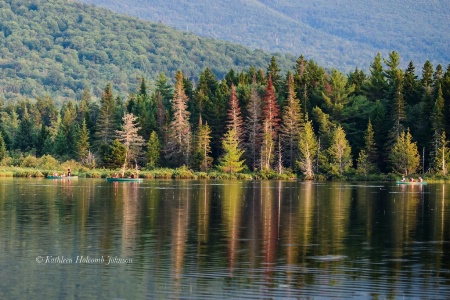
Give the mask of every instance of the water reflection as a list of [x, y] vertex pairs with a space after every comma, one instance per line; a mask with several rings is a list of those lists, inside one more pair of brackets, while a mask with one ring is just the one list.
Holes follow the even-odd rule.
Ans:
[[[387, 298], [410, 297], [445, 298], [450, 292], [450, 189], [444, 184], [421, 186], [399, 186], [388, 184], [355, 184], [284, 181], [146, 181], [142, 183], [107, 183], [102, 180], [50, 181], [39, 179], [0, 179], [0, 298], [28, 298], [38, 292], [48, 299], [75, 295], [88, 297], [99, 292], [107, 298], [150, 298], [154, 299], [181, 298], [239, 298], [376, 297]], [[133, 262], [128, 264], [54, 265], [36, 263], [36, 256], [62, 256], [74, 258], [80, 256], [132, 258]], [[12, 272], [25, 281], [8, 276]]]

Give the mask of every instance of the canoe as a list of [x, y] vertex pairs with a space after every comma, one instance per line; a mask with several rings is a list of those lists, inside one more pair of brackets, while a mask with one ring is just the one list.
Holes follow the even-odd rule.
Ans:
[[397, 184], [408, 185], [427, 185], [427, 182], [426, 181], [420, 182], [417, 181], [411, 182], [396, 181]]
[[107, 182], [141, 182], [144, 180], [141, 178], [106, 178]]
[[49, 175], [45, 178], [50, 179], [58, 179], [67, 180], [78, 179], [78, 176], [59, 176]]

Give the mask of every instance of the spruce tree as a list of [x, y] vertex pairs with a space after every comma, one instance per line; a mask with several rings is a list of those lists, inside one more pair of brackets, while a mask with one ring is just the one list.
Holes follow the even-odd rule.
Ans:
[[7, 157], [7, 151], [4, 139], [2, 134], [0, 131], [0, 162], [5, 158]]
[[328, 89], [326, 88], [324, 92], [322, 92], [322, 96], [326, 107], [333, 120], [338, 121], [342, 121], [342, 111], [345, 106], [351, 101], [348, 95], [352, 93], [355, 89], [354, 85], [348, 85], [348, 80], [346, 76], [334, 68], [328, 81], [326, 82]]
[[239, 149], [239, 145], [235, 130], [231, 128], [225, 135], [222, 141], [223, 152], [224, 152], [223, 156], [220, 158], [218, 168], [223, 172], [232, 174], [240, 172], [244, 167], [244, 162], [241, 158], [243, 154], [243, 151]]
[[384, 99], [387, 88], [387, 84], [385, 74], [383, 68], [381, 54], [377, 52], [377, 54], [370, 66], [370, 75], [368, 79], [362, 88], [363, 91], [367, 97], [369, 101], [373, 101], [380, 100]]
[[211, 130], [207, 123], [202, 124], [202, 120], [200, 117], [198, 130], [196, 136], [196, 140], [194, 152], [194, 166], [199, 170], [204, 172], [208, 171], [212, 164], [211, 149], [210, 142], [211, 144]]
[[433, 166], [435, 171], [444, 176], [448, 175], [448, 170], [450, 162], [450, 151], [446, 137], [445, 131], [443, 131], [440, 136], [437, 145], [437, 150], [435, 153], [433, 160]]
[[178, 70], [176, 77], [175, 94], [172, 103], [172, 108], [173, 116], [169, 128], [165, 151], [166, 159], [171, 160], [174, 166], [179, 166], [183, 165], [189, 166], [190, 162], [191, 146], [191, 127], [189, 121], [190, 113], [187, 109], [187, 105], [188, 99], [184, 91], [183, 76], [182, 72]]
[[86, 119], [83, 118], [82, 123], [82, 125], [79, 131], [76, 147], [77, 149], [77, 153], [78, 157], [84, 165], [87, 165], [88, 161], [89, 151], [90, 146], [89, 141], [89, 133], [86, 122]]
[[100, 102], [100, 109], [98, 118], [97, 123], [97, 130], [96, 135], [99, 142], [102, 143], [109, 144], [115, 137], [115, 131], [117, 127], [116, 118], [117, 109], [116, 106], [116, 102], [113, 96], [112, 91], [111, 85], [112, 84], [108, 83], [102, 95]]
[[295, 160], [298, 153], [298, 145], [299, 135], [302, 129], [303, 125], [303, 116], [301, 112], [301, 108], [299, 99], [297, 99], [296, 94], [294, 88], [294, 81], [293, 77], [291, 73], [289, 73], [288, 78], [288, 92], [287, 103], [284, 110], [282, 117], [282, 121], [280, 130], [280, 134], [282, 139], [282, 149], [284, 149], [284, 157], [288, 167], [292, 169], [294, 166]]
[[270, 74], [264, 96], [264, 104], [263, 113], [264, 117], [263, 126], [263, 138], [261, 154], [261, 164], [263, 169], [268, 170], [270, 169], [275, 155], [274, 151], [275, 149], [274, 145], [277, 140], [278, 131], [280, 122], [279, 115], [279, 108], [276, 100], [274, 88], [272, 82]]
[[248, 115], [246, 121], [246, 131], [247, 135], [246, 144], [246, 153], [247, 161], [249, 165], [252, 170], [256, 170], [258, 168], [258, 164], [260, 151], [262, 134], [262, 128], [261, 124], [262, 118], [261, 99], [258, 94], [257, 89], [256, 78], [253, 78], [253, 83], [251, 87], [250, 96], [250, 100], [247, 106]]
[[124, 171], [131, 161], [134, 161], [135, 166], [137, 169], [137, 162], [140, 155], [145, 142], [142, 136], [138, 133], [140, 129], [139, 125], [137, 121], [137, 117], [130, 113], [122, 117], [123, 123], [122, 130], [117, 130], [116, 133], [120, 142], [124, 145], [126, 150], [125, 155], [123, 166]]
[[241, 113], [241, 110], [239, 106], [239, 102], [237, 98], [235, 85], [233, 83], [231, 86], [230, 98], [229, 101], [227, 117], [227, 127], [226, 125], [227, 130], [233, 129], [236, 133], [237, 138], [240, 144], [243, 142], [244, 133], [243, 126], [244, 124]]
[[312, 125], [312, 121], [307, 121], [305, 125], [303, 130], [300, 132], [299, 145], [298, 144], [299, 154], [297, 164], [307, 180], [311, 180], [314, 179], [315, 174], [314, 170], [315, 166], [315, 161], [317, 158], [318, 143]]
[[374, 166], [376, 166], [378, 160], [377, 147], [375, 139], [375, 134], [372, 125], [371, 120], [369, 119], [366, 133], [364, 138], [365, 140], [364, 150], [367, 157], [368, 162]]
[[146, 154], [147, 158], [147, 163], [146, 167], [149, 169], [153, 169], [159, 166], [160, 154], [160, 142], [157, 133], [154, 131], [151, 132], [147, 145], [147, 150]]

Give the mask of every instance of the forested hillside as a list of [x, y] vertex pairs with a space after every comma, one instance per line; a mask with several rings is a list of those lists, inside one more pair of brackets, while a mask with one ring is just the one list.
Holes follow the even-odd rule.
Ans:
[[403, 54], [403, 67], [411, 60], [422, 64], [428, 59], [435, 64], [450, 59], [450, 1], [444, 0], [427, 1], [423, 0], [385, 0], [377, 1], [357, 0], [335, 1], [320, 0], [304, 1], [280, 0], [236, 0], [224, 1], [202, 0], [181, 0], [177, 1], [155, 0], [78, 0], [85, 3], [90, 3], [109, 8], [117, 12], [124, 13], [149, 20], [159, 21], [182, 30], [205, 36], [231, 41], [272, 52], [278, 51], [292, 54], [296, 56], [303, 54], [324, 66], [337, 68], [343, 71], [348, 71], [357, 67], [367, 69], [373, 56], [379, 51], [384, 55], [393, 50]]
[[[182, 70], [188, 78], [195, 80], [199, 73], [208, 66], [219, 79], [233, 67], [237, 72], [253, 66], [259, 68], [267, 66], [272, 55], [259, 51], [251, 51], [243, 46], [199, 37], [192, 34], [174, 30], [162, 24], [141, 21], [134, 18], [117, 15], [107, 10], [70, 1], [58, 0], [49, 1], [39, 0], [0, 1], [0, 98], [7, 99], [25, 96], [33, 98], [49, 94], [56, 98], [80, 98], [85, 87], [92, 90], [94, 95], [100, 96], [102, 87], [108, 82], [113, 83], [113, 88], [124, 96], [134, 89], [141, 76], [155, 80], [162, 71], [172, 80], [177, 69]], [[295, 61], [293, 56], [276, 55], [280, 67], [285, 70]]]

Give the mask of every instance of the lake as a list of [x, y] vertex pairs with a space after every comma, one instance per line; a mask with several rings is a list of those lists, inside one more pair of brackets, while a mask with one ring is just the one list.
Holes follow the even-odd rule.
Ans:
[[306, 298], [445, 299], [450, 298], [450, 184], [430, 184], [426, 186], [399, 186], [394, 183], [354, 183], [282, 181], [210, 181], [176, 180], [145, 180], [141, 183], [108, 183], [103, 179], [81, 179], [69, 181], [42, 179], [0, 178], [0, 299], [210, 299], [302, 299]]

